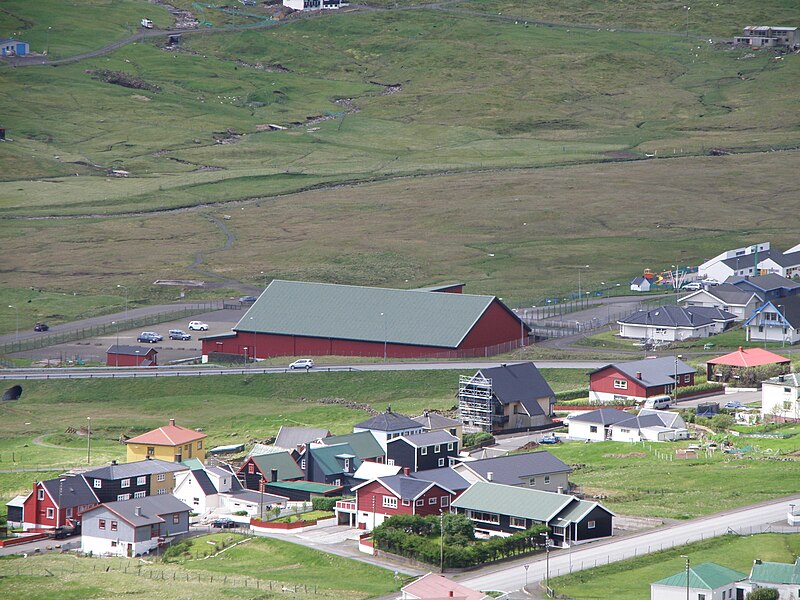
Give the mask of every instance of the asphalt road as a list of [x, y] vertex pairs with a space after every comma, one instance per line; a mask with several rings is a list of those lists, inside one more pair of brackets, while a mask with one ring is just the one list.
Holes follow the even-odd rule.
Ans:
[[[627, 537], [577, 546], [570, 550], [558, 550], [549, 554], [549, 576], [553, 577], [658, 551], [667, 548], [722, 535], [732, 530], [741, 534], [758, 533], [768, 528], [779, 529], [785, 526], [790, 503], [800, 504], [800, 495], [793, 497], [711, 515]], [[492, 570], [459, 578], [460, 582], [475, 589], [508, 591], [522, 588], [527, 581], [524, 565], [528, 563], [527, 582], [531, 585], [546, 578], [547, 558], [541, 555], [535, 559], [521, 559]]]

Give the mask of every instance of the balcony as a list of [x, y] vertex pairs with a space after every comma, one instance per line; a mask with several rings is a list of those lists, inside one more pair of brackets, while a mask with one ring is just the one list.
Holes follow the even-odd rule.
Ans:
[[336, 502], [335, 508], [336, 512], [355, 513], [356, 511], [356, 502], [353, 500], [340, 500]]

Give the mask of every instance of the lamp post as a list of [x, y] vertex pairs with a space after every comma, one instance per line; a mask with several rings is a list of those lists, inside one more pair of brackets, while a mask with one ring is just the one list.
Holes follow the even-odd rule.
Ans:
[[128, 288], [125, 286], [118, 284], [117, 283], [117, 288], [119, 288], [124, 289], [125, 293], [125, 317], [127, 320], [128, 312]]
[[550, 593], [549, 582], [549, 555], [550, 541], [548, 531], [539, 535], [543, 535], [545, 539], [546, 561], [545, 583], [546, 589], [546, 593], [549, 597]]
[[91, 417], [87, 417], [87, 464], [90, 464], [90, 450], [91, 430]]
[[588, 264], [583, 266], [578, 267], [578, 290], [579, 302], [583, 301], [582, 300], [582, 288], [581, 277], [582, 269], [586, 268], [587, 269], [591, 267]]
[[246, 346], [243, 347], [244, 353], [244, 358], [245, 368], [248, 368], [248, 347]]
[[52, 27], [50, 26], [48, 26], [47, 31], [47, 38], [46, 49], [46, 53], [49, 57], [49, 46], [50, 34]]
[[681, 555], [680, 557], [685, 559], [686, 563], [685, 569], [686, 571], [686, 600], [689, 600], [690, 594], [690, 560], [689, 556], [685, 555]]
[[692, 8], [689, 6], [685, 6], [683, 7], [686, 11], [686, 37], [688, 40], [689, 34], [689, 12]]
[[677, 404], [678, 394], [677, 390], [679, 381], [678, 368], [678, 362], [682, 359], [682, 355], [678, 354], [675, 358], [675, 374], [674, 397], [674, 403]]
[[58, 505], [56, 508], [56, 530], [60, 525], [60, 517], [62, 501], [63, 484], [65, 480], [64, 478], [59, 478], [59, 494]]
[[384, 346], [384, 362], [388, 361], [387, 360], [387, 317], [385, 313], [381, 311], [380, 315], [383, 319], [383, 326], [384, 332], [383, 330]]
[[117, 322], [116, 321], [112, 321], [112, 325], [115, 325], [116, 329], [115, 356], [115, 366], [118, 367], [119, 347], [119, 326]]
[[779, 303], [776, 307], [781, 317], [781, 327], [782, 347], [785, 348], [786, 334], [784, 330], [786, 329], [785, 316], [785, 305]]
[[260, 493], [259, 508], [259, 518], [262, 522], [264, 520], [263, 503], [264, 486], [263, 475], [262, 473], [259, 473], [259, 489]]
[[789, 524], [793, 526], [795, 525], [794, 514], [795, 504], [789, 504], [790, 510], [790, 520]]
[[444, 537], [444, 510], [440, 508], [440, 573], [443, 573]]
[[264, 288], [268, 287], [267, 286], [267, 274], [263, 271], [260, 272], [264, 280]]
[[8, 307], [15, 310], [16, 321], [15, 340], [18, 339], [19, 335], [19, 316], [18, 307], [14, 305], [9, 305]]

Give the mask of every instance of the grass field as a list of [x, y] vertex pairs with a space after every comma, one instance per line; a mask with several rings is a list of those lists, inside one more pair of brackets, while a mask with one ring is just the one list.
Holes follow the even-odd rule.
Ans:
[[[187, 560], [177, 564], [126, 559], [79, 558], [74, 556], [53, 554], [0, 560], [0, 595], [40, 600], [55, 598], [103, 598], [121, 595], [159, 599], [191, 599], [208, 596], [229, 598], [256, 599], [287, 597], [309, 600], [313, 598], [363, 598], [379, 596], [397, 589], [397, 584], [391, 571], [282, 541], [263, 538], [253, 538], [205, 560]], [[220, 533], [191, 539], [192, 547], [201, 548], [203, 556], [210, 543], [229, 545], [244, 538], [236, 534]]]
[[651, 583], [685, 570], [685, 560], [681, 555], [690, 556], [692, 567], [707, 562], [713, 562], [749, 574], [754, 559], [758, 558], [764, 561], [793, 563], [800, 552], [800, 536], [788, 534], [764, 534], [745, 537], [727, 536], [690, 544], [605, 566], [587, 570], [571, 575], [551, 579], [551, 585], [562, 598], [586, 600], [603, 600], [609, 597], [608, 591], [613, 590], [615, 600], [639, 600], [649, 597]]

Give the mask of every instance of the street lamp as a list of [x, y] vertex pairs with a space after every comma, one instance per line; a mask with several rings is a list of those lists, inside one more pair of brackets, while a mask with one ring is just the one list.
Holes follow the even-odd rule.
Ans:
[[47, 36], [46, 53], [49, 57], [49, 46], [50, 34], [52, 27], [50, 26], [48, 26], [47, 31]]
[[267, 274], [263, 271], [262, 271], [259, 273], [263, 276], [264, 282], [264, 288], [268, 287], [267, 286]]
[[115, 360], [115, 366], [118, 367], [119, 347], [119, 326], [117, 322], [116, 321], [112, 321], [112, 325], [115, 325], [116, 327]]
[[128, 312], [128, 288], [125, 286], [118, 284], [117, 283], [117, 288], [119, 288], [124, 289], [125, 293], [125, 317], [127, 320]]
[[686, 11], [686, 37], [688, 40], [689, 34], [689, 12], [692, 8], [689, 6], [685, 6], [683, 7]]
[[690, 594], [690, 560], [689, 556], [685, 555], [681, 555], [680, 557], [685, 559], [686, 563], [686, 568], [685, 566], [686, 574], [686, 600], [689, 600]]
[[91, 430], [91, 417], [87, 417], [87, 464], [90, 464], [90, 450]]
[[56, 508], [56, 530], [60, 525], [60, 517], [62, 501], [63, 484], [65, 480], [64, 478], [59, 478], [59, 496], [58, 505]]
[[[785, 348], [786, 335], [785, 331], [786, 327], [785, 316], [785, 305], [779, 303], [776, 307], [782, 319], [781, 318], [782, 343], [782, 347]], [[780, 310], [783, 309], [783, 311]]]
[[546, 593], [549, 597], [550, 593], [549, 582], [549, 558], [550, 540], [548, 532], [544, 532], [539, 535], [545, 537], [546, 563], [545, 581]]
[[578, 267], [578, 288], [579, 303], [582, 299], [582, 290], [581, 277], [582, 269], [586, 268], [587, 269], [591, 267], [588, 264], [583, 266]]
[[387, 317], [385, 313], [381, 311], [380, 315], [383, 319], [383, 326], [384, 332], [383, 330], [384, 346], [384, 362], [388, 361], [387, 360]]
[[678, 368], [678, 364], [681, 359], [682, 361], [682, 355], [678, 354], [675, 358], [675, 375], [674, 398], [674, 403], [677, 404], [678, 394], [677, 390], [679, 381]]
[[18, 307], [13, 305], [9, 305], [8, 307], [15, 310], [16, 318], [16, 326], [15, 339], [18, 339], [19, 335], [19, 316]]
[[246, 346], [243, 347], [244, 353], [244, 358], [245, 368], [249, 367], [248, 366], [248, 347]]

